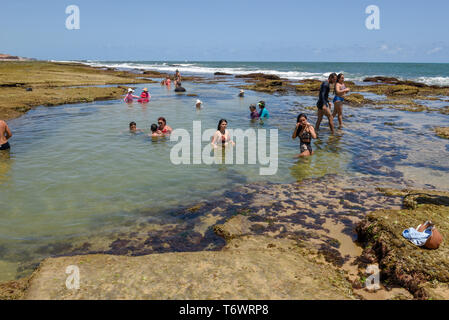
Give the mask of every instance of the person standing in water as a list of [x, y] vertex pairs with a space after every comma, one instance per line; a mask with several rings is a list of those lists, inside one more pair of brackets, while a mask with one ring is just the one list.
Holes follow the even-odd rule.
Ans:
[[0, 150], [8, 150], [10, 149], [10, 145], [8, 141], [12, 136], [11, 130], [9, 128], [6, 122], [2, 120], [0, 120]]
[[269, 119], [269, 113], [265, 106], [265, 101], [261, 101], [258, 103], [259, 109], [260, 107], [259, 117], [261, 120], [265, 119]]
[[252, 104], [252, 106], [251, 104], [249, 108], [250, 110], [250, 116], [251, 120], [259, 120], [259, 113], [257, 112], [256, 105]]
[[304, 114], [300, 114], [297, 119], [297, 123], [292, 136], [292, 139], [300, 138], [300, 153], [299, 157], [305, 157], [313, 155], [313, 150], [311, 144], [311, 140], [317, 138], [316, 132], [313, 127], [307, 120], [307, 116]]
[[134, 98], [139, 99], [140, 97], [133, 95], [134, 91], [133, 89], [129, 88], [128, 91], [127, 95], [125, 96], [124, 101], [127, 103], [132, 103]]
[[177, 83], [181, 83], [181, 75], [178, 69], [177, 69], [175, 73], [174, 80], [175, 85], [176, 87]]
[[215, 150], [219, 146], [226, 147], [229, 143], [234, 146], [235, 144], [231, 139], [229, 131], [227, 129], [227, 124], [228, 124], [227, 120], [223, 119], [221, 119], [218, 124], [217, 130], [213, 137], [211, 142], [212, 146]]
[[344, 96], [351, 90], [345, 86], [344, 81], [344, 74], [340, 73], [337, 77], [336, 82], [334, 89], [334, 92], [335, 96], [333, 100], [334, 104], [334, 110], [332, 115], [334, 118], [338, 114], [339, 129], [342, 129], [343, 125], [342, 121], [343, 115], [343, 110]]
[[150, 101], [151, 97], [149, 93], [147, 88], [144, 88], [141, 94], [140, 99], [138, 99], [138, 102], [141, 103], [148, 103]]
[[329, 121], [329, 126], [332, 134], [334, 131], [333, 117], [331, 112], [331, 108], [332, 104], [329, 100], [330, 85], [335, 83], [337, 77], [336, 73], [329, 74], [329, 76], [327, 81], [322, 82], [320, 89], [319, 98], [317, 104], [318, 112], [318, 116], [315, 128], [315, 131], [319, 131], [319, 129], [323, 116], [326, 115]]

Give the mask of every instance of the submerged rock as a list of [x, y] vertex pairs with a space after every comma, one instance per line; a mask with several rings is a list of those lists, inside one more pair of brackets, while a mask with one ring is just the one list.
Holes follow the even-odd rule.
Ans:
[[434, 129], [437, 135], [442, 138], [449, 139], [449, 127], [438, 127]]

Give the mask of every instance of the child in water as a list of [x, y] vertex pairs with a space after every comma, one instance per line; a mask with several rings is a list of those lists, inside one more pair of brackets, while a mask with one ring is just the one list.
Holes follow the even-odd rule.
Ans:
[[135, 123], [134, 121], [130, 123], [129, 126], [129, 130], [132, 134], [133, 133], [143, 132], [143, 130], [137, 128], [136, 121]]
[[129, 87], [127, 95], [125, 96], [124, 101], [127, 103], [132, 103], [134, 98], [135, 98], [139, 99], [140, 97], [133, 95], [134, 90], [130, 88]]
[[259, 119], [259, 115], [258, 113], [255, 105], [251, 105], [249, 108], [251, 113], [250, 114], [251, 120], [257, 120]]
[[156, 124], [152, 124], [151, 127], [151, 132], [152, 132], [150, 136], [153, 137], [159, 137], [163, 136], [163, 135], [162, 131], [159, 130], [157, 125]]

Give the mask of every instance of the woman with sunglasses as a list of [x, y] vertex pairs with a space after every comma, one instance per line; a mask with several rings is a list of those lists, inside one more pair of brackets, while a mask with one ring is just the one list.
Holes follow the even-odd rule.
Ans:
[[166, 124], [166, 119], [164, 117], [160, 117], [158, 120], [158, 129], [165, 135], [170, 135], [172, 133], [173, 129], [171, 127]]

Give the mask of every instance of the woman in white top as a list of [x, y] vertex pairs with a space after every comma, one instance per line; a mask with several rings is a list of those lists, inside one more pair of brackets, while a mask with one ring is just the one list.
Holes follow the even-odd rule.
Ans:
[[229, 131], [227, 129], [227, 120], [223, 119], [221, 119], [218, 124], [218, 127], [216, 132], [212, 138], [212, 142], [211, 143], [213, 147], [214, 148], [218, 148], [218, 146], [226, 147], [229, 143], [233, 146], [236, 144], [231, 140]]

